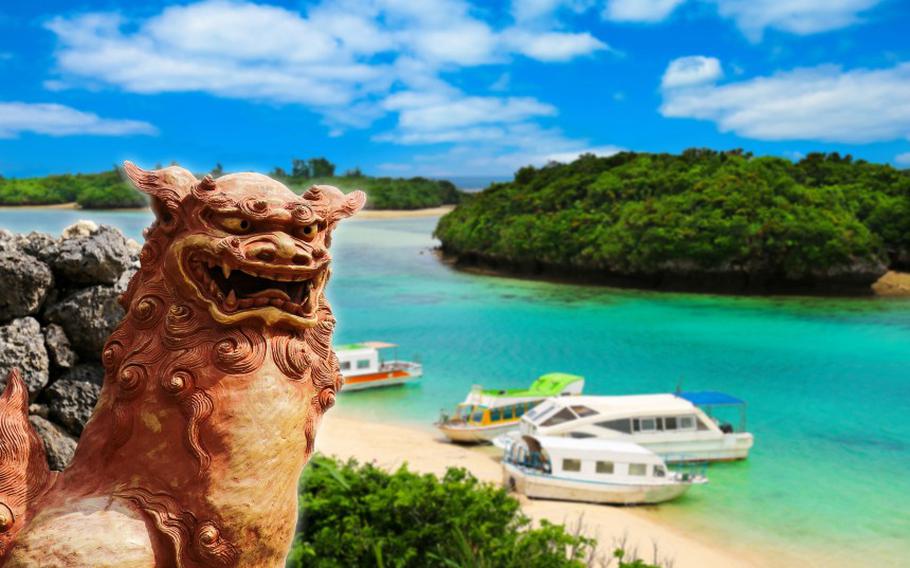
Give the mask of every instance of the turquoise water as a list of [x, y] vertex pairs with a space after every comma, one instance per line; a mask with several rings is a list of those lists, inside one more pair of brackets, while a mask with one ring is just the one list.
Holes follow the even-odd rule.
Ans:
[[[339, 399], [338, 411], [366, 417], [429, 424], [441, 408], [453, 406], [475, 382], [498, 387], [521, 387], [543, 372], [558, 370], [586, 375], [586, 391], [595, 394], [670, 392], [680, 383], [687, 389], [719, 389], [748, 400], [749, 424], [757, 443], [748, 462], [712, 465], [708, 470], [711, 483], [676, 502], [646, 512], [695, 537], [748, 551], [780, 553], [778, 565], [823, 566], [907, 566], [910, 553], [910, 301], [877, 299], [746, 298], [640, 292], [533, 282], [466, 274], [446, 268], [431, 251], [434, 218], [350, 221], [338, 233], [334, 254], [337, 261], [329, 295], [338, 317], [338, 342], [372, 339], [399, 342], [401, 357], [419, 356], [426, 368], [423, 383], [402, 388], [346, 394]], [[38, 210], [0, 210], [0, 228], [58, 231], [76, 219], [87, 217], [117, 225], [136, 239], [150, 218], [147, 212], [107, 213]]]

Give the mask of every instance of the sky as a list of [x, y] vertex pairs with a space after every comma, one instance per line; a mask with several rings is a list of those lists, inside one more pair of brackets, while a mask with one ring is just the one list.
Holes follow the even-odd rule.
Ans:
[[147, 168], [176, 161], [195, 171], [207, 171], [220, 162], [225, 171], [289, 169], [292, 157], [326, 156], [342, 170], [357, 167], [372, 175], [508, 176], [521, 166], [571, 160], [584, 151], [606, 156], [621, 150], [678, 152], [690, 147], [743, 148], [754, 153], [797, 159], [811, 151], [834, 151], [910, 169], [910, 0], [517, 0], [497, 2], [454, 0], [324, 0], [319, 2], [219, 0], [179, 2], [116, 2], [100, 0], [0, 1], [0, 174], [10, 177], [105, 170], [127, 159]]

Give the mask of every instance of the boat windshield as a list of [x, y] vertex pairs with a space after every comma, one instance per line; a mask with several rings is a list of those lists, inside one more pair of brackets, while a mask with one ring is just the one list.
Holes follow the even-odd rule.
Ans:
[[506, 458], [507, 462], [523, 467], [529, 468], [549, 473], [551, 472], [551, 468], [549, 456], [545, 450], [537, 451], [532, 451], [523, 443], [518, 443], [512, 445], [509, 449]]

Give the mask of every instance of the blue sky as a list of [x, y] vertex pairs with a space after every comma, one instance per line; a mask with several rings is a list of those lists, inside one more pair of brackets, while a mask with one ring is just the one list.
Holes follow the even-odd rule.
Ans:
[[452, 0], [328, 0], [320, 2], [258, 2], [215, 0], [175, 3], [47, 0], [42, 2], [6, 2], [0, 9], [0, 175], [13, 176], [100, 170], [129, 158], [146, 167], [176, 161], [199, 172], [221, 162], [227, 171], [288, 167], [291, 158], [324, 155], [344, 169], [358, 166], [368, 173], [390, 175], [508, 175], [522, 165], [569, 160], [583, 150], [606, 155], [619, 149], [677, 152], [688, 147], [735, 148], [794, 158], [815, 150], [840, 152], [910, 168], [910, 4], [905, 0], [520, 0], [502, 3]]

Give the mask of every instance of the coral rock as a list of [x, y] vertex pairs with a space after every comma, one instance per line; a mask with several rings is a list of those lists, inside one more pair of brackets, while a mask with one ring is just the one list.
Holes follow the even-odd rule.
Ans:
[[44, 346], [44, 341], [38, 321], [30, 317], [26, 317], [13, 320], [8, 324], [0, 327], [0, 384], [5, 386], [8, 373], [14, 368], [18, 368], [27, 387], [30, 399], [34, 399], [47, 383], [49, 379], [49, 359]]

